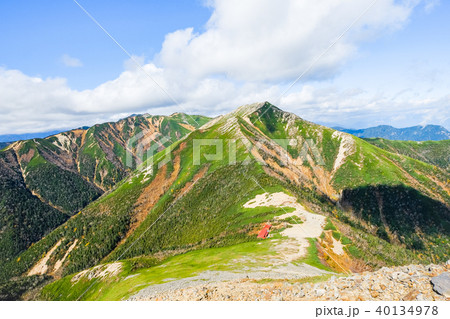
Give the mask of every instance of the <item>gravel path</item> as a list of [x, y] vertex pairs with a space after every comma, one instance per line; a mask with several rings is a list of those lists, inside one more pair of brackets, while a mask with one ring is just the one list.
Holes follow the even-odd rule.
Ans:
[[184, 289], [200, 285], [214, 284], [228, 281], [251, 280], [267, 279], [282, 280], [288, 280], [299, 279], [307, 277], [324, 275], [330, 273], [328, 272], [305, 264], [297, 265], [289, 264], [284, 266], [274, 268], [270, 267], [264, 268], [260, 268], [247, 272], [215, 271], [205, 271], [196, 276], [175, 280], [162, 284], [153, 285], [143, 289], [136, 294], [129, 298], [129, 300], [148, 300], [154, 298], [160, 294], [165, 294], [173, 292], [180, 289]]
[[445, 300], [450, 301], [450, 296], [436, 290], [431, 281], [445, 273], [450, 274], [450, 264], [446, 265], [415, 265], [387, 268], [386, 267], [374, 272], [366, 272], [348, 277], [338, 277], [332, 276], [329, 280], [317, 283], [302, 283], [277, 280], [265, 283], [259, 283], [246, 279], [236, 280], [225, 282], [206, 282], [192, 287], [157, 293], [150, 295], [141, 295], [132, 300], [188, 300], [192, 301], [209, 300], [231, 300], [235, 301], [258, 300], [326, 300], [330, 301], [339, 300], [363, 300], [422, 301]]

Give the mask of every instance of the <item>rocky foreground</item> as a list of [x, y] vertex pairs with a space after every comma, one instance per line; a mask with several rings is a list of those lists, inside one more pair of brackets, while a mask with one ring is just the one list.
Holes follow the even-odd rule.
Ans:
[[366, 272], [343, 277], [333, 276], [326, 281], [315, 283], [301, 283], [290, 280], [271, 280], [265, 283], [248, 279], [216, 283], [207, 283], [187, 288], [168, 291], [150, 296], [140, 296], [139, 300], [276, 300], [327, 300], [331, 301], [338, 300], [364, 300], [424, 301], [445, 300], [450, 301], [450, 262], [445, 265], [413, 265], [388, 268], [384, 267], [374, 272]]

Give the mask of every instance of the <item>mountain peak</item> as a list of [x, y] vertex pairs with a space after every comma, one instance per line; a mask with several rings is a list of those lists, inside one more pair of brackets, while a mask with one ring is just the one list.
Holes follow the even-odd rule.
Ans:
[[252, 114], [258, 111], [262, 114], [266, 112], [266, 110], [270, 108], [274, 108], [280, 111], [280, 109], [274, 106], [270, 103], [266, 101], [262, 102], [258, 102], [250, 104], [246, 104], [239, 107], [233, 111], [224, 115], [221, 115], [213, 119], [209, 122], [202, 126], [200, 129], [208, 129], [217, 124], [221, 123], [225, 125], [236, 122], [238, 118], [246, 118]]
[[232, 114], [243, 117], [247, 116], [257, 111], [262, 111], [262, 113], [266, 112], [267, 110], [271, 108], [279, 111], [283, 111], [269, 102], [267, 101], [263, 101], [265, 102], [260, 102], [244, 105], [241, 106], [236, 109]]

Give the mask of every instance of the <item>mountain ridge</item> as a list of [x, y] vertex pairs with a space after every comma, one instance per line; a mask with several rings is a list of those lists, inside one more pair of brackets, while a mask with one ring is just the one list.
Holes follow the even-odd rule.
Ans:
[[442, 126], [438, 125], [412, 126], [413, 127], [398, 128], [388, 125], [381, 125], [362, 129], [348, 129], [341, 127], [333, 127], [334, 129], [348, 133], [363, 138], [381, 138], [393, 140], [397, 140], [426, 141], [430, 140], [435, 141], [450, 139], [450, 132]]
[[[137, 164], [140, 156], [137, 152], [141, 151], [143, 154], [158, 143], [157, 148], [165, 148], [169, 143], [182, 137], [198, 125], [191, 119], [192, 125], [187, 126], [177, 118], [162, 116], [134, 116], [114, 122], [98, 124], [86, 129], [76, 129], [50, 136], [43, 139], [38, 138], [11, 143], [0, 152], [0, 170], [8, 173], [3, 174], [0, 186], [0, 220], [2, 220], [0, 243], [3, 252], [0, 258], [0, 264], [17, 256], [20, 251], [27, 248], [110, 189], [118, 182], [129, 174]], [[49, 214], [57, 214], [56, 222], [47, 222], [43, 217]], [[127, 140], [134, 137], [134, 144], [129, 146]], [[198, 122], [205, 121], [209, 118], [197, 117]], [[40, 220], [42, 227], [35, 227]], [[162, 139], [163, 134], [168, 138]], [[142, 145], [141, 150], [137, 145]], [[129, 159], [125, 154], [130, 154]], [[20, 193], [14, 193], [20, 189]]]
[[[58, 280], [44, 288], [45, 299], [121, 299], [151, 283], [159, 283], [207, 270], [214, 265], [220, 271], [234, 258], [247, 265], [245, 257], [255, 261], [256, 266], [279, 267], [294, 267], [286, 258], [303, 243], [304, 235], [300, 236], [301, 225], [317, 214], [316, 228], [323, 233], [312, 237], [301, 251], [299, 263], [328, 271], [347, 272], [415, 262], [446, 261], [448, 257], [450, 224], [448, 174], [444, 169], [377, 147], [362, 139], [302, 119], [294, 114], [283, 111], [267, 102], [247, 105], [210, 121], [144, 161], [137, 169], [103, 195], [20, 255], [19, 259], [4, 264], [2, 279], [20, 276], [25, 279], [32, 269], [41, 276], [52, 276]], [[281, 194], [289, 195], [305, 209], [293, 211], [281, 203], [251, 207], [247, 205], [263, 198], [274, 200]], [[273, 238], [258, 242], [256, 236], [261, 226], [269, 220], [273, 226]], [[199, 156], [195, 156], [196, 144], [202, 142]], [[45, 255], [46, 268], [39, 267]], [[106, 272], [113, 277], [97, 277]], [[223, 263], [214, 260], [224, 255]]]

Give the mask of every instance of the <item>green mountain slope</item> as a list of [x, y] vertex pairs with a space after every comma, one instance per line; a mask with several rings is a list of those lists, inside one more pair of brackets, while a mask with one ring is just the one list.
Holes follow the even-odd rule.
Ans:
[[[170, 257], [191, 251], [205, 251], [204, 268], [215, 257], [204, 250], [221, 246], [226, 249], [249, 243], [256, 255], [260, 251], [256, 241], [256, 234], [263, 222], [272, 221], [279, 231], [291, 227], [292, 221], [277, 221], [273, 218], [286, 213], [285, 208], [273, 207], [244, 208], [244, 204], [261, 194], [281, 192], [295, 196], [308, 210], [327, 216], [329, 220], [322, 237], [311, 240], [312, 254], [305, 261], [317, 266], [323, 262], [328, 267], [336, 269], [326, 243], [332, 233], [345, 242], [346, 269], [352, 269], [357, 261], [368, 267], [378, 267], [382, 265], [448, 259], [449, 243], [449, 195], [446, 183], [449, 175], [446, 171], [413, 159], [383, 150], [353, 136], [305, 121], [295, 115], [284, 112], [267, 103], [259, 103], [242, 107], [231, 113], [213, 120], [151, 157], [127, 178], [19, 256], [20, 260], [7, 263], [0, 274], [2, 280], [26, 274], [30, 269], [41, 270], [33, 273], [64, 277], [44, 289], [47, 299], [97, 299], [104, 281], [93, 278], [73, 281], [73, 274], [91, 267], [122, 267], [123, 274], [110, 284], [119, 285], [139, 268], [147, 268], [170, 261]], [[317, 257], [314, 245], [322, 253], [322, 261]], [[121, 264], [98, 265], [125, 259]], [[278, 237], [268, 242], [274, 244], [284, 238]], [[188, 262], [178, 266], [178, 270], [188, 267]], [[88, 294], [83, 294], [88, 287], [93, 287]], [[46, 268], [38, 267], [44, 260]]]
[[[0, 152], [0, 156], [6, 160], [0, 161], [0, 170], [9, 172], [2, 175], [0, 210], [3, 220], [17, 220], [17, 223], [7, 222], [3, 223], [0, 235], [0, 245], [4, 251], [0, 256], [0, 265], [4, 262], [9, 261], [40, 238], [83, 208], [128, 175], [139, 162], [140, 157], [145, 159], [150, 148], [162, 149], [206, 122], [208, 118], [200, 116], [191, 117], [177, 114], [173, 116], [133, 116], [114, 123], [99, 124], [85, 130], [81, 129], [65, 132], [47, 138], [15, 142]], [[10, 235], [29, 229], [29, 235]]]
[[450, 169], [450, 140], [417, 142], [409, 141], [398, 141], [377, 138], [373, 139], [364, 139], [368, 142], [378, 147], [394, 153], [402, 154], [427, 163], [438, 166], [449, 171]]
[[[411, 249], [421, 248], [442, 258], [446, 258], [449, 246], [448, 237], [450, 233], [450, 189], [448, 185], [449, 175], [445, 170], [404, 156], [384, 151], [358, 138], [304, 121], [293, 115], [272, 107], [268, 112], [261, 108], [249, 118], [269, 138], [281, 138], [298, 139], [300, 131], [303, 139], [311, 139], [323, 160], [323, 165], [309, 157], [308, 164], [294, 175], [284, 177], [302, 180], [306, 178], [317, 189], [331, 199], [336, 200], [344, 210], [345, 221], [354, 221], [366, 230], [396, 244], [402, 244]], [[288, 161], [289, 175], [296, 170], [295, 154], [301, 150], [287, 145], [285, 157], [294, 156]], [[284, 170], [275, 163], [268, 162], [277, 174], [282, 174]], [[368, 223], [369, 227], [363, 227], [361, 223]], [[439, 235], [444, 235], [445, 239], [441, 240]]]

